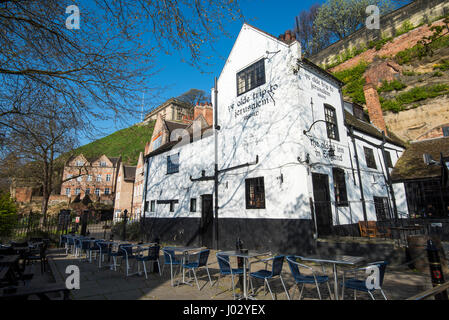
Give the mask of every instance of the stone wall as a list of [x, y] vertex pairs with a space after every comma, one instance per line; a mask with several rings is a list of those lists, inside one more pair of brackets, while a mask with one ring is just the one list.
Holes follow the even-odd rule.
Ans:
[[335, 58], [346, 51], [355, 48], [359, 48], [366, 47], [367, 43], [371, 41], [376, 41], [382, 38], [394, 36], [397, 30], [400, 29], [404, 22], [408, 21], [416, 26], [424, 22], [428, 22], [448, 13], [449, 13], [449, 2], [446, 0], [417, 0], [401, 8], [380, 18], [380, 30], [370, 30], [363, 28], [349, 36], [335, 43], [324, 49], [310, 58], [311, 61], [318, 65], [324, 65], [333, 63]]

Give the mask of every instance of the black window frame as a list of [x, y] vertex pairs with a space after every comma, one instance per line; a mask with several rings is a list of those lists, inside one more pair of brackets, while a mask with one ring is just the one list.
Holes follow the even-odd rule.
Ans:
[[[245, 189], [246, 209], [266, 209], [265, 196], [264, 177], [257, 177], [255, 178], [251, 178], [245, 179]], [[251, 199], [252, 196], [251, 191], [251, 187], [254, 190], [253, 195], [253, 199]]]
[[365, 156], [366, 164], [368, 168], [377, 169], [377, 165], [375, 160], [374, 151], [372, 148], [367, 148], [369, 147], [364, 146], [364, 152]]
[[449, 135], [449, 126], [444, 126], [446, 127], [442, 127], [443, 136], [446, 137], [448, 137]]
[[191, 198], [190, 201], [190, 212], [196, 212], [197, 208], [197, 199], [195, 198]]
[[393, 163], [392, 165], [391, 153], [388, 151], [384, 150], [385, 154], [385, 159], [387, 168], [394, 168]]
[[[265, 58], [262, 58], [249, 66], [240, 71], [236, 75], [236, 81], [237, 97], [248, 92], [266, 83], [265, 66]], [[239, 81], [243, 76], [245, 80], [243, 84], [243, 89], [239, 82]], [[251, 83], [249, 83], [248, 79], [251, 79]]]
[[389, 205], [388, 201], [388, 197], [383, 197], [373, 196], [373, 200], [375, 208], [376, 217], [377, 221], [384, 221], [393, 219], [393, 218]]
[[[179, 158], [180, 154], [179, 152], [176, 154], [174, 154], [167, 156], [167, 174], [171, 174], [178, 173], [179, 171]], [[177, 156], [177, 163], [176, 166], [172, 160], [172, 159], [173, 156]]]
[[170, 203], [170, 212], [174, 212], [174, 207], [175, 203], [176, 202], [172, 201]]
[[346, 180], [345, 175], [346, 177], [345, 172], [343, 169], [339, 168], [333, 168], [332, 171], [333, 171], [334, 187], [334, 192], [336, 205], [340, 207], [348, 207], [349, 205], [347, 194]]
[[336, 141], [340, 141], [339, 136], [338, 124], [336, 110], [333, 106], [326, 104], [324, 104], [324, 110], [326, 126], [327, 134], [328, 138]]
[[156, 202], [155, 200], [151, 200], [150, 203], [150, 212], [155, 212], [155, 206]]

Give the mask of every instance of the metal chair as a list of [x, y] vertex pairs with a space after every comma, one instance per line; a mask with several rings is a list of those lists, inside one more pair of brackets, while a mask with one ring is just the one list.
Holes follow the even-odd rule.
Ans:
[[273, 300], [274, 300], [274, 297], [268, 281], [269, 279], [273, 279], [278, 276], [283, 286], [286, 293], [288, 299], [290, 300], [290, 297], [284, 283], [281, 275], [284, 259], [284, 255], [279, 255], [277, 256], [260, 260], [262, 262], [267, 262], [272, 261], [272, 271], [265, 270], [267, 269], [262, 269], [256, 272], [252, 272], [248, 275], [250, 275], [250, 281], [252, 289], [254, 292], [251, 278], [263, 279], [269, 290]]
[[104, 261], [104, 257], [105, 255], [109, 255], [111, 251], [111, 247], [110, 247], [109, 243], [100, 241], [96, 243], [96, 244], [98, 248], [99, 256], [99, 268], [103, 267], [101, 265], [102, 261]]
[[114, 271], [116, 271], [117, 263], [117, 259], [118, 257], [122, 257], [122, 260], [125, 255], [125, 251], [127, 250], [122, 250], [122, 248], [131, 245], [129, 244], [119, 244], [117, 250], [115, 251], [110, 250], [109, 255], [109, 256], [113, 258], [113, 265], [112, 267]]
[[120, 245], [118, 250], [121, 250], [122, 252], [122, 260], [124, 257], [126, 264], [126, 276], [129, 276], [129, 268], [130, 270], [129, 261], [132, 259], [136, 259], [137, 256], [134, 253], [132, 244], [127, 244], [129, 245], [124, 244], [126, 245]]
[[185, 268], [193, 271], [194, 276], [198, 289], [201, 290], [197, 279], [195, 270], [196, 270], [204, 266], [207, 272], [211, 287], [212, 283], [207, 265], [208, 257], [210, 253], [210, 249], [205, 249], [195, 254], [198, 255], [198, 260], [193, 262], [186, 263], [182, 266]]
[[179, 272], [181, 269], [182, 265], [182, 261], [175, 256], [174, 250], [173, 250], [167, 248], [163, 248], [162, 250], [164, 255], [164, 263], [162, 271], [162, 274], [166, 265], [170, 265], [171, 279], [171, 285], [174, 286], [173, 277], [173, 266], [175, 265], [179, 265]]
[[[290, 269], [296, 285], [295, 284], [292, 294], [292, 298], [296, 287], [302, 284], [301, 290], [300, 292], [299, 299], [301, 299], [303, 291], [305, 284], [315, 284], [318, 294], [320, 301], [322, 298], [319, 287], [319, 284], [326, 283], [329, 291], [330, 296], [332, 297], [331, 289], [329, 283], [329, 277], [325, 275], [324, 266], [322, 266], [322, 271], [323, 275], [317, 275], [317, 274], [312, 267], [298, 263], [295, 259], [302, 258], [298, 256], [287, 256], [286, 259], [288, 263]], [[312, 275], [305, 275], [300, 272], [300, 268], [309, 269], [312, 273]]]
[[[372, 293], [376, 290], [379, 290], [383, 296], [386, 301], [387, 297], [382, 289], [382, 286], [386, 269], [388, 262], [380, 261], [371, 263], [364, 267], [360, 268], [345, 270], [343, 274], [343, 280], [341, 284], [342, 288], [342, 294], [341, 298], [344, 299], [344, 292], [345, 288], [352, 289], [354, 290], [354, 300], [356, 300], [356, 292], [358, 291], [367, 292], [374, 301], [375, 299]], [[366, 284], [366, 279], [358, 279], [358, 274], [363, 272], [364, 276], [366, 271], [366, 270], [373, 266], [377, 266], [379, 269], [379, 289], [374, 288], [373, 289], [369, 289]], [[353, 278], [345, 279], [348, 273], [354, 273], [355, 275]]]
[[236, 296], [235, 294], [235, 290], [234, 275], [243, 275], [244, 269], [242, 268], [232, 268], [230, 262], [229, 256], [221, 254], [218, 252], [216, 255], [219, 268], [219, 274], [216, 283], [218, 287], [219, 280], [221, 276], [231, 275], [232, 281], [232, 290], [235, 301]]
[[155, 262], [156, 260], [158, 264], [158, 268], [160, 276], [162, 276], [162, 271], [161, 271], [159, 259], [160, 247], [159, 245], [155, 245], [157, 246], [152, 246], [148, 248], [148, 253], [146, 256], [142, 255], [138, 255], [136, 256], [136, 260], [138, 263], [138, 272], [140, 272], [140, 266], [139, 262], [142, 262], [145, 274], [146, 279], [148, 279], [146, 265], [145, 261], [150, 261]]

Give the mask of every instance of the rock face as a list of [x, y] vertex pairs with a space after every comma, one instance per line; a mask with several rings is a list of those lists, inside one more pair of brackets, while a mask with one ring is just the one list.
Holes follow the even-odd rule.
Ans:
[[398, 113], [384, 112], [384, 118], [390, 130], [391, 130], [402, 139], [407, 141], [414, 140], [421, 140], [442, 136], [442, 127], [449, 126], [449, 97], [443, 97], [445, 96], [422, 102], [420, 107], [402, 111]]

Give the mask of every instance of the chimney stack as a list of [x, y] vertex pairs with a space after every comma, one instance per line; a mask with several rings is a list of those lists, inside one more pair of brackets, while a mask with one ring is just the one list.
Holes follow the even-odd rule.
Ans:
[[385, 135], [388, 135], [384, 118], [376, 86], [372, 83], [370, 78], [366, 75], [366, 83], [363, 89], [366, 101], [366, 104], [371, 122], [371, 123], [381, 131], [385, 131]]

